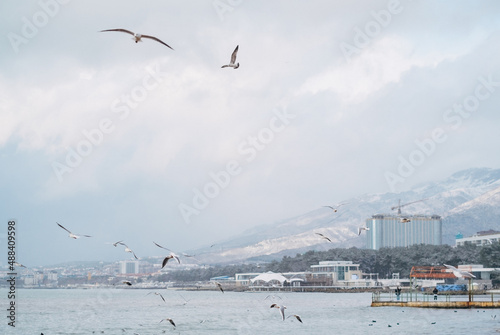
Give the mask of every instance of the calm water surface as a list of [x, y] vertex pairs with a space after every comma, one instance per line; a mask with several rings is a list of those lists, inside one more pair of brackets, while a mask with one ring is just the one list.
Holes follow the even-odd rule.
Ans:
[[[16, 328], [7, 326], [7, 290], [0, 290], [3, 314], [0, 334], [77, 334], [179, 334], [287, 334], [469, 334], [500, 334], [500, 309], [481, 310], [449, 310], [388, 307], [370, 308], [371, 293], [271, 293], [205, 292], [158, 290], [165, 298], [165, 303], [159, 295], [148, 294], [154, 290], [126, 289], [17, 290]], [[291, 317], [282, 321], [279, 310], [269, 308], [272, 303], [285, 304], [286, 316], [296, 314], [302, 318], [303, 324]], [[172, 318], [176, 324], [175, 328], [167, 322], [159, 322], [165, 318]]]

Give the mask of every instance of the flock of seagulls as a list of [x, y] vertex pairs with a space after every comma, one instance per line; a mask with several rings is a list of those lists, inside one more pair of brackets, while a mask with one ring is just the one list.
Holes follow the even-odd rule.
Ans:
[[[340, 203], [340, 204], [329, 206], [331, 205], [322, 206], [325, 208], [329, 208], [335, 213], [337, 213], [338, 212], [340, 207], [346, 205], [350, 203]], [[323, 239], [331, 243], [333, 243], [333, 242], [330, 237], [327, 236], [321, 233], [316, 232], [315, 234], [319, 236]], [[363, 231], [369, 231], [370, 229], [369, 227], [363, 226], [362, 227], [358, 227], [357, 234], [359, 237]]]

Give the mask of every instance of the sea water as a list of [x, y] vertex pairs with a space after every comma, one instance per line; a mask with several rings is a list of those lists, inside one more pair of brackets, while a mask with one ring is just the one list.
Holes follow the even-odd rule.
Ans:
[[[267, 334], [453, 334], [489, 334], [500, 333], [500, 309], [434, 309], [387, 307], [370, 307], [371, 293], [227, 292], [209, 291], [147, 290], [128, 288], [107, 289], [18, 289], [16, 293], [15, 327], [9, 327], [7, 290], [0, 290], [0, 301], [3, 312], [0, 334], [45, 334], [172, 334], [250, 334], [254, 335]], [[284, 321], [278, 309], [269, 307], [274, 303], [286, 306]], [[167, 321], [159, 322], [170, 317], [176, 324], [175, 328]], [[298, 314], [304, 323], [299, 322], [295, 317], [286, 317]], [[157, 295], [153, 292], [161, 293], [165, 302]]]

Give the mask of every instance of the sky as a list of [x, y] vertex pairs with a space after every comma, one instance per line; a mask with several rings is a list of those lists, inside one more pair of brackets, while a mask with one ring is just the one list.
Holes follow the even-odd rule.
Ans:
[[[135, 1], [54, 0], [22, 1], [7, 0], [0, 3], [0, 221], [0, 239], [5, 243], [9, 220], [16, 220], [17, 261], [29, 266], [54, 264], [67, 261], [128, 259], [128, 255], [108, 244], [122, 239], [141, 257], [164, 254], [152, 241], [178, 252], [209, 246], [258, 225], [269, 224], [367, 193], [402, 192], [421, 182], [440, 180], [460, 170], [476, 167], [500, 168], [500, 114], [494, 110], [500, 104], [500, 3], [496, 1], [248, 1], [242, 0], [150, 1], [138, 7]], [[157, 37], [175, 50], [148, 38], [135, 44], [130, 34], [100, 30], [119, 28]], [[224, 68], [237, 45], [239, 69]], [[56, 221], [75, 233], [88, 234], [93, 238], [70, 239]]]

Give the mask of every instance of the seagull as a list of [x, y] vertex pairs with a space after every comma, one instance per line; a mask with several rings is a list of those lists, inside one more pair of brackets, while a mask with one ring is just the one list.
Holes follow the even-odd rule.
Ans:
[[177, 260], [180, 265], [180, 260], [178, 256], [169, 249], [161, 246], [155, 242], [153, 241], [154, 244], [159, 247], [168, 251], [170, 251], [170, 254], [164, 258], [162, 263], [162, 267], [161, 270], [167, 264], [168, 260], [172, 259], [173, 258]]
[[122, 283], [128, 285], [128, 286], [132, 286], [132, 283], [129, 281], [122, 281]]
[[403, 223], [408, 223], [412, 221], [408, 218], [401, 218], [400, 222]]
[[172, 324], [175, 328], [176, 326], [174, 322], [171, 318], [164, 318], [166, 319], [162, 319], [159, 323], [160, 323], [165, 320], [170, 322], [170, 324]]
[[81, 237], [92, 237], [88, 235], [80, 235], [74, 234], [63, 226], [57, 222], [56, 222], [59, 227], [60, 227], [69, 233], [69, 237], [75, 239], [77, 239]]
[[339, 207], [340, 207], [347, 204], [348, 203], [342, 203], [340, 204], [339, 204], [335, 206], [322, 206], [328, 208], [329, 208], [333, 210], [333, 212], [337, 212]]
[[367, 227], [359, 227], [358, 230], [358, 236], [360, 235], [363, 230], [367, 231], [371, 229]]
[[134, 36], [133, 37], [135, 43], [142, 41], [142, 38], [147, 38], [152, 39], [164, 45], [173, 50], [175, 50], [167, 44], [162, 41], [156, 37], [148, 35], [144, 35], [132, 32], [128, 30], [124, 29], [109, 29], [105, 30], [101, 30], [101, 32], [105, 32], [114, 31], [127, 33]]
[[332, 243], [331, 239], [320, 233], [314, 233], [316, 234], [327, 240]]
[[162, 299], [165, 303], [166, 302], [164, 298], [161, 294], [162, 293], [154, 292], [150, 292], [146, 295], [148, 295], [152, 293], [156, 294], [154, 295], [159, 295]]
[[230, 67], [234, 67], [232, 68], [237, 69], [239, 67], [239, 63], [237, 63], [235, 64], [237, 54], [239, 45], [237, 45], [237, 46], [233, 52], [231, 56], [231, 60], [229, 64], [228, 65], [224, 65], [220, 68]]
[[119, 243], [125, 246], [125, 250], [123, 251], [127, 252], [132, 253], [135, 258], [135, 259], [139, 259], [138, 258], [134, 252], [125, 244], [123, 243]]
[[286, 309], [286, 306], [279, 306], [279, 305], [274, 303], [274, 304], [271, 305], [270, 308], [278, 308], [280, 311], [280, 313], [284, 322], [285, 319], [285, 314], [284, 310]]
[[299, 315], [295, 315], [296, 314], [292, 315], [289, 315], [287, 318], [287, 319], [291, 317], [295, 317], [300, 323], [303, 323]]
[[182, 298], [184, 300], [184, 304], [182, 305], [186, 305], [191, 299], [187, 299], [185, 298], [180, 294], [179, 294]]
[[476, 278], [476, 276], [469, 272], [458, 269], [453, 266], [445, 264], [442, 265], [446, 266], [449, 269], [451, 269], [454, 275], [459, 278], [466, 278], [470, 279], [472, 278]]
[[279, 296], [273, 295], [269, 295], [265, 297], [264, 300], [267, 300], [269, 298], [273, 298], [271, 299], [278, 298], [281, 300], [283, 299]]
[[27, 268], [27, 267], [20, 263], [16, 262], [14, 262], [14, 266], [15, 264], [18, 268], [19, 267]]
[[219, 282], [215, 282], [215, 283], [218, 287], [221, 292], [224, 293], [223, 287], [222, 286]]

